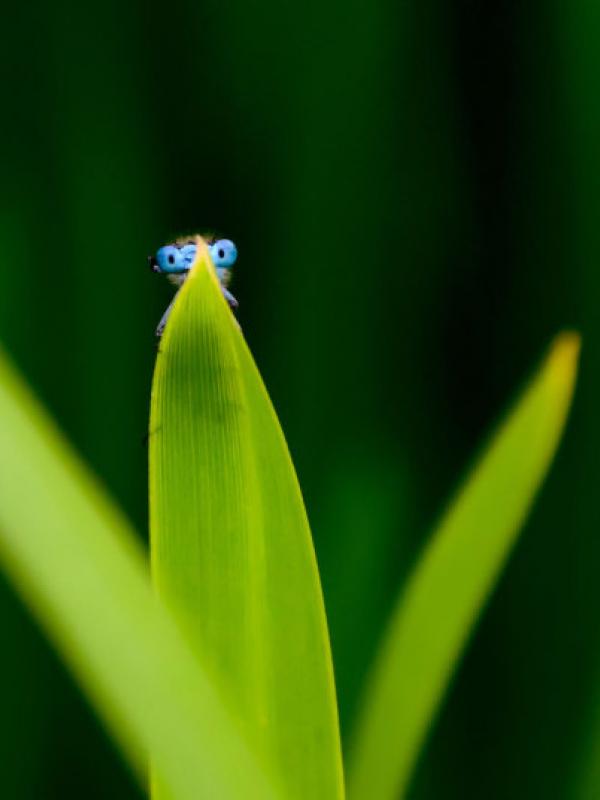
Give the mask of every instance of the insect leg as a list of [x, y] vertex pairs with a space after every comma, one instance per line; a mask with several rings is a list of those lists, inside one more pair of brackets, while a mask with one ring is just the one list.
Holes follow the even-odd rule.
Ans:
[[228, 289], [221, 285], [222, 292], [226, 300], [231, 308], [234, 309], [238, 307], [238, 302], [234, 296], [230, 293]]
[[177, 295], [175, 296], [165, 311], [156, 329], [156, 336], [160, 338], [162, 335], [167, 322], [169, 317]]

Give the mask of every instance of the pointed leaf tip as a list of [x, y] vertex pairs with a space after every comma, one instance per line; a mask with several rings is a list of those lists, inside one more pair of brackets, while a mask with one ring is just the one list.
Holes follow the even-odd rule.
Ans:
[[335, 692], [327, 627], [316, 561], [302, 497], [283, 434], [256, 365], [220, 289], [210, 258], [201, 244], [192, 272], [180, 292], [168, 323], [153, 379], [150, 451], [150, 523], [153, 577], [161, 598], [176, 613], [239, 718], [250, 743], [289, 798], [342, 800], [344, 791]]
[[552, 344], [548, 358], [549, 373], [557, 380], [567, 385], [573, 384], [578, 364], [581, 348], [581, 337], [576, 331], [564, 331], [557, 336]]

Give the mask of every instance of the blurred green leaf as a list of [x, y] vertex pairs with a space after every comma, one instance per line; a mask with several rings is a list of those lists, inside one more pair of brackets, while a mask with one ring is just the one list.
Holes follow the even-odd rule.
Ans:
[[404, 590], [366, 685], [365, 696], [350, 749], [349, 772], [349, 796], [354, 800], [391, 800], [404, 795], [419, 751], [472, 629], [510, 551], [551, 462], [562, 433], [575, 382], [579, 343], [577, 335], [569, 333], [558, 336], [543, 366], [512, 413], [502, 425], [442, 521]]
[[190, 800], [201, 798], [275, 797], [201, 666], [175, 624], [153, 596], [144, 555], [130, 531], [127, 523], [109, 502], [0, 354], [0, 562], [63, 656], [140, 775], [144, 771], [146, 753], [150, 751], [171, 798]]
[[291, 798], [331, 799], [343, 797], [341, 758], [332, 664], [321, 590], [309, 527], [295, 472], [277, 418], [243, 336], [223, 298], [203, 241], [199, 240], [198, 261], [178, 297], [164, 335], [154, 377], [150, 433], [150, 520], [153, 575], [161, 597], [175, 610], [220, 682], [253, 746], [270, 763]]

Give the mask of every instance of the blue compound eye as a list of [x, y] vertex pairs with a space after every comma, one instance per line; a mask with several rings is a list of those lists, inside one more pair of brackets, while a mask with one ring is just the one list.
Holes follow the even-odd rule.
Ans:
[[221, 239], [210, 245], [209, 250], [214, 264], [216, 268], [231, 268], [237, 259], [237, 249], [235, 245], [231, 240]]
[[167, 273], [178, 273], [184, 271], [188, 268], [180, 251], [175, 245], [167, 245], [162, 247], [157, 251], [156, 260], [160, 271]]

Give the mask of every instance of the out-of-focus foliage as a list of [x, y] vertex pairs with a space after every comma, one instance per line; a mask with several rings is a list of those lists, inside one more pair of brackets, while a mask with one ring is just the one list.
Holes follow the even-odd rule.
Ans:
[[349, 796], [354, 800], [390, 800], [405, 796], [414, 766], [458, 662], [482, 608], [491, 593], [556, 452], [573, 395], [579, 350], [578, 336], [565, 333], [557, 338], [547, 359], [518, 404], [500, 428], [438, 526], [401, 595], [367, 681], [348, 759]]
[[165, 797], [187, 800], [217, 795], [225, 799], [278, 797], [216, 686], [173, 618], [161, 608], [152, 590], [145, 554], [118, 510], [111, 504], [0, 353], [0, 563], [81, 684], [139, 776], [141, 785], [146, 784], [147, 754], [151, 751], [155, 769], [167, 791]]
[[[0, 255], [0, 336], [82, 454], [89, 460], [140, 530], [146, 529], [146, 429], [155, 327], [171, 292], [146, 270], [145, 255], [177, 232], [216, 228], [239, 244], [235, 289], [243, 328], [282, 421], [304, 492], [323, 578], [344, 732], [350, 729], [360, 684], [400, 583], [474, 447], [549, 338], [567, 324], [582, 331], [585, 343], [581, 380], [565, 446], [461, 668], [410, 792], [415, 799], [569, 797], [593, 728], [600, 683], [600, 555], [595, 457], [600, 448], [599, 228], [595, 212], [600, 181], [597, 74], [600, 49], [600, 21], [592, 4], [433, 2], [309, 2], [299, 6], [262, 0], [258, 3], [174, 0], [166, 4], [35, 0], [6, 8], [2, 23]], [[3, 657], [0, 729], [5, 795], [12, 798], [131, 798], [140, 796], [70, 683], [10, 592], [0, 586], [0, 622], [13, 643]]]

